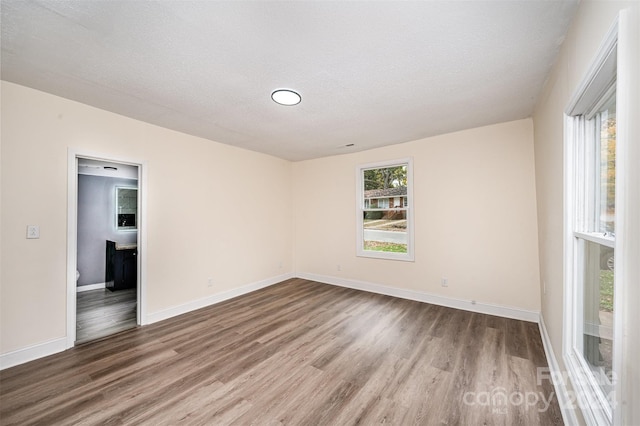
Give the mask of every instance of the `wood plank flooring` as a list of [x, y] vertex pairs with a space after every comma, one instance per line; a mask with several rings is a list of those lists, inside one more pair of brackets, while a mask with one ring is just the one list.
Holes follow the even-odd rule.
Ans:
[[536, 367], [547, 367], [537, 324], [479, 314], [296, 279], [292, 280], [228, 301], [155, 324], [134, 329], [0, 372], [0, 425], [101, 424], [188, 425], [328, 425], [377, 424], [546, 425], [563, 424], [551, 382], [536, 382]]
[[82, 343], [120, 332], [137, 326], [136, 310], [137, 306], [136, 300], [137, 294], [137, 289], [125, 289], [112, 292], [106, 289], [99, 289], [82, 292], [78, 292], [76, 298], [77, 302], [76, 335], [76, 344]]

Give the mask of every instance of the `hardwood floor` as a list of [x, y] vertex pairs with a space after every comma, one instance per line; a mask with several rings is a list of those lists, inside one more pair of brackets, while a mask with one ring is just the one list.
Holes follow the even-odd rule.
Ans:
[[479, 314], [295, 279], [259, 291], [155, 324], [134, 329], [0, 372], [0, 424], [137, 424], [160, 425], [188, 424], [327, 425], [374, 424], [550, 425], [563, 423], [550, 381], [536, 382], [536, 367], [547, 367], [537, 324]]
[[97, 339], [137, 326], [136, 310], [137, 306], [136, 299], [136, 288], [119, 290], [114, 292], [106, 289], [98, 289], [77, 293], [76, 343], [78, 344]]

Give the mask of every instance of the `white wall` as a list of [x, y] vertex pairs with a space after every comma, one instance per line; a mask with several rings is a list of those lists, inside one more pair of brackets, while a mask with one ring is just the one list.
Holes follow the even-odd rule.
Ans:
[[[295, 220], [295, 268], [297, 273], [313, 274], [325, 277], [352, 280], [460, 299], [530, 311], [540, 311], [532, 120], [524, 119], [362, 152], [295, 163], [293, 169]], [[414, 159], [415, 242], [415, 263], [356, 257], [355, 200], [355, 168], [359, 164], [409, 157]], [[449, 288], [440, 287], [441, 277], [448, 277]]]
[[[546, 284], [546, 294], [541, 287], [541, 300], [542, 314], [554, 353], [562, 371], [566, 370], [562, 358], [562, 341], [564, 308], [563, 283], [563, 111], [586, 73], [607, 32], [621, 9], [634, 5], [638, 15], [638, 2], [582, 1], [556, 62], [537, 103], [534, 115], [534, 136], [538, 214], [540, 273], [542, 282]], [[630, 402], [640, 400], [640, 378], [637, 364], [638, 344], [638, 329], [637, 290], [635, 290], [635, 303], [625, 324], [637, 324], [629, 331], [628, 354], [635, 353], [635, 360], [627, 362], [635, 364], [635, 377], [627, 382], [636, 389], [627, 388], [626, 397], [630, 403], [623, 410], [636, 409], [635, 415], [628, 410], [626, 424], [638, 424], [640, 417], [638, 405]], [[634, 97], [637, 112], [638, 96], [637, 92], [628, 95]], [[637, 241], [637, 235], [629, 237]], [[633, 120], [636, 127], [639, 120]], [[635, 142], [639, 141], [636, 134]]]
[[[520, 120], [359, 153], [295, 163], [182, 134], [17, 85], [2, 82], [2, 244], [0, 353], [5, 354], [65, 336], [67, 157], [68, 148], [105, 155], [146, 161], [148, 172], [147, 236], [148, 283], [147, 308], [150, 316], [256, 282], [285, 274], [306, 273], [344, 278], [534, 312], [539, 310], [538, 276], [531, 120]], [[416, 261], [409, 263], [355, 257], [355, 166], [359, 163], [413, 156], [415, 169]], [[41, 238], [33, 241], [25, 238], [26, 224], [40, 224]], [[449, 288], [440, 288], [440, 276], [449, 278]], [[207, 277], [214, 277], [214, 288], [207, 287]]]
[[[0, 275], [0, 353], [6, 353], [63, 337], [66, 333], [67, 153], [69, 147], [117, 158], [130, 158], [148, 162], [147, 234], [148, 238], [147, 310], [150, 315], [183, 304], [207, 298], [214, 294], [292, 272], [292, 225], [291, 164], [287, 161], [172, 131], [10, 83], [2, 82], [1, 202], [2, 264]], [[40, 224], [40, 240], [26, 240], [27, 224]], [[214, 287], [207, 287], [207, 277], [214, 278]]]

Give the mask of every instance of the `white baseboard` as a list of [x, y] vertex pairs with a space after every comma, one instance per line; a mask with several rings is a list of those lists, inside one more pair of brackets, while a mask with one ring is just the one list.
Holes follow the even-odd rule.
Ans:
[[[148, 315], [146, 325], [155, 322], [195, 310], [270, 286], [294, 277], [294, 273], [289, 273], [273, 277], [213, 295], [206, 298], [173, 307]], [[63, 351], [67, 349], [67, 344], [66, 337], [62, 337], [54, 340], [20, 349], [0, 355], [0, 370], [8, 368]]]
[[146, 324], [150, 324], [208, 306], [258, 290], [281, 282], [295, 277], [293, 273], [288, 273], [266, 279], [237, 288], [214, 294], [205, 298], [193, 301], [180, 305], [168, 308], [148, 315]]
[[[570, 426], [579, 425], [579, 423], [574, 410], [570, 408], [572, 405], [568, 390], [564, 382], [560, 381], [553, 381], [555, 391], [562, 414], [564, 424]], [[550, 340], [542, 314], [540, 314], [539, 322], [538, 323], [544, 350], [551, 374], [557, 377], [564, 377], [561, 371]]]
[[447, 297], [419, 291], [390, 287], [378, 284], [330, 276], [319, 275], [310, 273], [296, 273], [297, 277], [328, 284], [360, 290], [406, 299], [475, 312], [480, 313], [493, 315], [537, 323], [539, 319], [539, 312], [504, 306], [477, 302]]
[[0, 355], [0, 370], [2, 370], [40, 358], [64, 351], [66, 348], [66, 337], [62, 337], [57, 339], [34, 345]]
[[[296, 277], [333, 285], [345, 287], [412, 300], [475, 312], [534, 322], [539, 322], [540, 316], [538, 312], [503, 306], [483, 303], [473, 303], [468, 300], [463, 300], [412, 290], [389, 287], [377, 284], [335, 277], [304, 273], [288, 273], [269, 278], [237, 288], [214, 294], [208, 297], [165, 309], [147, 316], [145, 324], [153, 323], [231, 299], [281, 282]], [[66, 350], [66, 337], [51, 341], [46, 342], [0, 355], [0, 370]], [[548, 337], [546, 342], [543, 337], [545, 352], [549, 346]], [[547, 357], [550, 361], [553, 355], [547, 352]], [[546, 336], [545, 330], [543, 336]]]
[[93, 290], [102, 289], [106, 288], [106, 283], [102, 282], [104, 283], [99, 283], [86, 285], [78, 286], [76, 288], [76, 292], [81, 292]]

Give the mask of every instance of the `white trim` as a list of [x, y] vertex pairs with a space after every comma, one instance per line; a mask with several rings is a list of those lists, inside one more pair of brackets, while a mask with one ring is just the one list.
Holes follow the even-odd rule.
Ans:
[[53, 354], [61, 352], [67, 349], [66, 343], [67, 339], [64, 337], [37, 344], [20, 349], [0, 355], [0, 370], [2, 370]]
[[539, 311], [531, 311], [518, 308], [486, 303], [480, 303], [475, 301], [452, 298], [425, 292], [392, 287], [374, 283], [331, 276], [320, 275], [311, 273], [297, 273], [296, 277], [328, 284], [406, 299], [474, 312], [537, 323], [539, 319]]
[[138, 302], [137, 317], [137, 323], [143, 326], [146, 315], [146, 288], [147, 266], [146, 233], [147, 161], [112, 156], [108, 154], [92, 152], [74, 148], [68, 148], [67, 177], [68, 182], [67, 189], [67, 292], [66, 315], [66, 349], [75, 346], [76, 330], [76, 304], [77, 282], [76, 278], [77, 266], [77, 198], [78, 190], [77, 186], [78, 162], [79, 157], [88, 159], [133, 165], [138, 167], [138, 193], [139, 217], [137, 243], [139, 250], [137, 273], [137, 298]]
[[576, 89], [565, 109], [565, 114], [572, 116], [585, 114], [589, 120], [589, 116], [593, 111], [596, 106], [606, 94], [615, 80], [610, 78], [611, 73], [613, 73], [617, 63], [616, 48], [618, 40], [618, 20], [617, 18], [607, 33], [600, 47], [596, 56], [592, 61], [590, 66], [580, 84]]
[[574, 162], [567, 160], [575, 156], [575, 148], [573, 141], [576, 137], [577, 127], [576, 119], [565, 115], [564, 117], [563, 140], [563, 155], [564, 159], [563, 176], [563, 185], [564, 189], [563, 204], [563, 278], [564, 282], [563, 291], [563, 334], [561, 355], [563, 356], [570, 351], [572, 345], [567, 337], [571, 332], [573, 322], [573, 310], [567, 308], [568, 305], [575, 304], [573, 290], [573, 279], [575, 275], [573, 258], [575, 249], [575, 238], [573, 232], [573, 226], [575, 219], [572, 213], [575, 211], [573, 194], [575, 193], [576, 181], [574, 177], [575, 171]]
[[[234, 289], [218, 293], [209, 297], [166, 309], [162, 311], [152, 314], [145, 318], [144, 324], [150, 324], [214, 304], [258, 290], [281, 282], [295, 277], [293, 273], [288, 273], [266, 279]], [[0, 355], [0, 370], [8, 368], [64, 351], [68, 348], [68, 336], [20, 349]]]
[[[386, 196], [368, 197], [364, 196], [364, 200], [384, 199], [395, 198], [393, 199], [400, 198], [407, 198], [407, 195], [389, 195], [391, 196]], [[366, 209], [369, 210], [376, 210], [374, 209]], [[388, 209], [392, 209], [394, 208], [390, 208]]]
[[143, 161], [138, 164], [138, 233], [137, 237], [138, 251], [138, 257], [137, 280], [138, 284], [137, 289], [137, 300], [138, 304], [137, 315], [137, 321], [139, 325], [143, 325], [148, 324], [147, 319], [147, 260], [147, 219], [148, 179], [148, 171], [149, 167], [147, 161]]
[[236, 288], [214, 294], [205, 298], [192, 301], [179, 305], [164, 309], [160, 311], [148, 315], [146, 324], [150, 324], [193, 311], [231, 299], [267, 287], [277, 284], [281, 282], [295, 277], [293, 273], [287, 273], [252, 283]]
[[76, 150], [68, 149], [67, 194], [67, 277], [66, 320], [66, 348], [70, 348], [74, 346], [76, 333], [76, 308], [77, 286], [77, 194], [77, 177], [78, 165]]
[[563, 419], [564, 424], [570, 426], [579, 425], [571, 397], [564, 380], [564, 375], [560, 368], [549, 336], [547, 330], [542, 312], [539, 319], [539, 328], [544, 349], [550, 372], [552, 378], [563, 378], [558, 380], [552, 380], [556, 395]]
[[408, 209], [404, 207], [390, 207], [388, 208], [362, 208], [362, 210], [367, 211], [407, 211]]
[[580, 407], [582, 415], [587, 425], [601, 426], [611, 424], [607, 411], [602, 407], [593, 407], [595, 400], [601, 404], [600, 395], [594, 391], [597, 385], [583, 359], [579, 358], [574, 351], [568, 354], [564, 354], [563, 358], [568, 371], [567, 377], [570, 378], [578, 407]]
[[618, 372], [618, 379], [615, 388], [617, 407], [614, 411], [614, 424], [640, 424], [640, 409], [637, 402], [639, 395], [637, 356], [640, 344], [639, 319], [637, 303], [640, 298], [640, 292], [637, 285], [640, 281], [640, 268], [637, 263], [640, 258], [640, 244], [638, 238], [640, 234], [640, 172], [638, 166], [640, 162], [640, 127], [637, 120], [640, 115], [640, 29], [640, 6], [636, 3], [633, 7], [621, 11], [619, 17], [617, 100], [617, 160], [616, 169], [618, 176], [616, 180], [616, 210], [618, 215], [616, 222], [618, 250], [615, 261], [615, 277], [614, 324], [620, 324], [614, 328], [614, 370]]
[[[616, 78], [618, 31], [618, 19], [616, 18], [585, 75], [576, 89], [565, 109], [564, 160], [564, 288], [564, 307], [562, 357], [586, 425], [606, 425], [612, 423], [612, 411], [583, 357], [580, 348], [583, 322], [581, 312], [583, 305], [580, 299], [581, 293], [576, 287], [583, 272], [580, 266], [580, 239], [587, 240], [610, 246], [610, 239], [600, 237], [592, 233], [575, 232], [584, 229], [593, 229], [593, 212], [592, 197], [583, 195], [593, 192], [595, 165], [587, 160], [594, 158], [592, 135], [595, 131], [591, 125], [588, 115], [593, 113], [594, 107], [598, 105], [607, 94]], [[616, 266], [616, 293], [618, 286], [618, 271]], [[618, 371], [619, 366], [614, 361], [613, 370]], [[618, 84], [617, 91], [625, 90]], [[618, 193], [616, 199], [616, 208], [618, 208]]]
[[106, 288], [106, 283], [102, 282], [104, 283], [98, 283], [86, 285], [78, 286], [76, 287], [76, 291], [77, 293], [82, 292], [94, 290], [102, 289]]
[[587, 233], [578, 231], [574, 231], [574, 236], [578, 238], [582, 239], [601, 245], [611, 248], [615, 248], [615, 241], [612, 237], [604, 236], [600, 233]]

